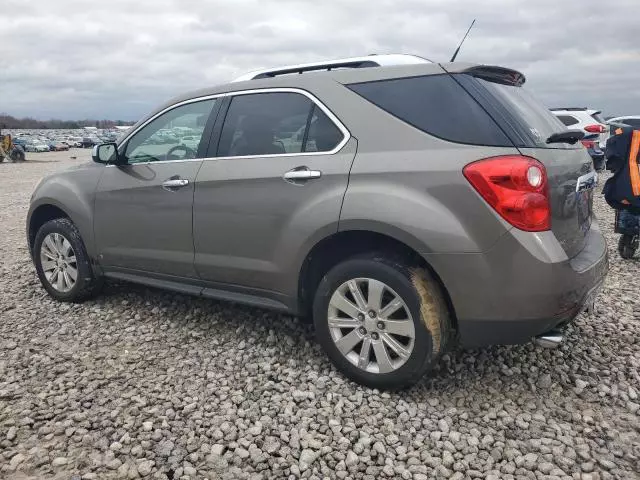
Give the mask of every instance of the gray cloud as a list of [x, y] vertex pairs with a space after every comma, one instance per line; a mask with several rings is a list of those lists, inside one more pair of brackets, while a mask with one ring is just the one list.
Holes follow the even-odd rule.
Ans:
[[640, 114], [640, 48], [638, 24], [640, 9], [637, 0], [615, 0], [603, 4], [600, 0], [565, 1], [485, 0], [481, 2], [469, 0], [323, 0], [228, 0], [224, 1], [176, 0], [87, 2], [82, 0], [60, 0], [44, 2], [33, 0], [4, 0], [0, 33], [0, 111], [19, 116], [71, 118], [87, 117], [136, 119], [162, 101], [184, 91], [228, 81], [236, 75], [261, 67], [372, 53], [416, 53], [437, 61], [447, 61], [472, 18], [479, 19], [460, 55], [459, 60], [503, 65], [521, 70], [528, 77], [528, 87], [549, 105], [592, 106], [610, 114]]

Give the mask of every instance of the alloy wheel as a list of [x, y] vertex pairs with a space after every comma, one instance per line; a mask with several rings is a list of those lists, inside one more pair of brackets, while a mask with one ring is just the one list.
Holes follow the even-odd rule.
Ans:
[[68, 292], [76, 285], [78, 274], [78, 267], [75, 253], [68, 239], [59, 233], [50, 233], [44, 239], [41, 245], [40, 252], [40, 258], [43, 272], [46, 279], [50, 286], [59, 292], [64, 293]]
[[398, 369], [410, 358], [415, 342], [415, 329], [413, 320], [407, 304], [391, 287], [380, 281], [369, 278], [355, 278], [345, 282], [334, 291], [329, 302], [328, 313], [328, 324], [331, 336], [340, 353], [357, 367], [370, 373], [388, 373]]

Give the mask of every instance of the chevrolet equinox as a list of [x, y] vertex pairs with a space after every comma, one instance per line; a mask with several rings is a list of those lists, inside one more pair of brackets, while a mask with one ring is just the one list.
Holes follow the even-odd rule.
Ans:
[[93, 162], [45, 177], [34, 190], [27, 220], [28, 242], [37, 273], [46, 291], [58, 301], [78, 302], [97, 294], [105, 278], [129, 281], [184, 293], [274, 309], [313, 319], [317, 338], [335, 366], [349, 378], [373, 388], [397, 388], [415, 383], [454, 344], [470, 347], [528, 342], [551, 345], [562, 340], [562, 331], [592, 300], [608, 269], [606, 244], [591, 210], [597, 178], [589, 156], [579, 141], [584, 133], [569, 130], [523, 88], [524, 75], [503, 67], [457, 63], [436, 63], [411, 55], [383, 55], [255, 71], [225, 85], [189, 93], [167, 103], [137, 123], [117, 142], [94, 146]]

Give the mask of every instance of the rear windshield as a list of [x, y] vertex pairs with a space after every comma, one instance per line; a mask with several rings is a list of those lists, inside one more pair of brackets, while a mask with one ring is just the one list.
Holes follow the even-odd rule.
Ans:
[[[477, 86], [484, 90], [490, 96], [482, 95], [489, 102], [491, 110], [495, 109], [494, 118], [502, 119], [501, 123], [507, 130], [517, 146], [541, 148], [575, 148], [568, 144], [547, 144], [546, 139], [553, 134], [567, 129], [564, 123], [556, 117], [553, 113], [522, 86], [515, 86], [497, 83], [480, 78], [473, 77], [473, 80], [466, 79], [463, 83], [475, 82]], [[462, 75], [459, 77], [468, 77], [468, 75]]]
[[604, 124], [606, 123], [606, 120], [601, 116], [601, 112], [597, 112], [591, 115], [591, 116], [595, 121], [599, 123]]

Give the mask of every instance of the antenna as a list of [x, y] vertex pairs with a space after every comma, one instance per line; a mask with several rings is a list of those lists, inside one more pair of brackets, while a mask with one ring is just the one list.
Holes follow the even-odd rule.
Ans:
[[459, 52], [462, 45], [466, 39], [470, 31], [474, 25], [476, 21], [476, 19], [474, 19], [471, 24], [464, 36], [462, 40], [455, 51], [450, 61], [450, 62], [454, 62]]

